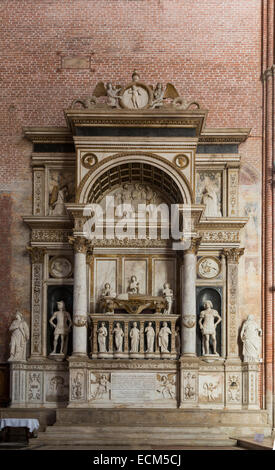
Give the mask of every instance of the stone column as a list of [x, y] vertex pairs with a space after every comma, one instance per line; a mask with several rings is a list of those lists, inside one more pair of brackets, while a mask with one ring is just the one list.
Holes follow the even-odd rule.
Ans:
[[89, 243], [88, 240], [80, 236], [79, 236], [69, 238], [70, 243], [73, 244], [75, 256], [74, 257], [74, 288], [73, 311], [73, 356], [87, 356], [87, 282], [86, 259], [86, 254], [89, 247]]
[[191, 239], [190, 248], [183, 252], [183, 264], [181, 270], [182, 300], [181, 336], [182, 345], [181, 350], [183, 356], [196, 356], [196, 256], [201, 239], [201, 237], [195, 237]]
[[244, 252], [244, 248], [232, 248], [230, 249], [224, 249], [222, 253], [227, 259], [227, 357], [239, 359], [238, 344], [238, 327], [239, 323], [238, 306], [238, 265], [240, 256], [242, 256]]

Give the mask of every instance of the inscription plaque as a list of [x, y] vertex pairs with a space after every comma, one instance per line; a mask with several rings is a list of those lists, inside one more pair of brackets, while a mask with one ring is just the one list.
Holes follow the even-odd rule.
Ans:
[[156, 380], [156, 374], [148, 373], [112, 373], [111, 378], [111, 397], [114, 402], [139, 402], [151, 400], [155, 400]]

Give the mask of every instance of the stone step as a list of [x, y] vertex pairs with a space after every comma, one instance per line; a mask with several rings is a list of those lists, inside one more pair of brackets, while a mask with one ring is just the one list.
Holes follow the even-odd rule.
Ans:
[[149, 437], [147, 436], [135, 438], [129, 436], [126, 440], [124, 435], [122, 436], [117, 435], [116, 437], [109, 437], [109, 443], [104, 436], [104, 438], [100, 437], [90, 437], [88, 440], [87, 437], [80, 438], [64, 436], [52, 436], [48, 438], [41, 436], [30, 444], [34, 446], [44, 445], [48, 447], [63, 447], [72, 448], [70, 447], [97, 446], [99, 450], [103, 446], [111, 448], [122, 446], [126, 448], [140, 448], [138, 447], [150, 448], [153, 446], [161, 448], [162, 447], [185, 446], [198, 447], [231, 447], [237, 445], [237, 440], [226, 438], [213, 439], [207, 438], [201, 438], [189, 436], [189, 437], [176, 438], [175, 436], [171, 439], [156, 437], [149, 439]]
[[72, 434], [95, 434], [97, 435], [103, 433], [112, 435], [118, 432], [123, 433], [127, 436], [131, 434], [140, 434], [145, 435], [161, 434], [170, 435], [174, 433], [181, 435], [191, 434], [194, 435], [200, 435], [204, 434], [208, 436], [212, 435], [217, 437], [221, 435], [221, 430], [219, 429], [207, 426], [196, 426], [180, 427], [174, 426], [164, 427], [146, 427], [138, 426], [134, 427], [124, 426], [69, 426], [71, 427], [55, 425], [46, 428], [45, 434], [56, 435], [66, 433], [67, 435]]

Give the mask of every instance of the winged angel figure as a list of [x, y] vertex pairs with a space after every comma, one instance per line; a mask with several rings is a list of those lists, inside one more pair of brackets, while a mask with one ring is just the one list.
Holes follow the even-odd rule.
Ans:
[[[150, 85], [152, 92], [152, 99], [149, 105], [152, 108], [157, 108], [162, 106], [166, 103], [174, 106], [179, 109], [190, 109], [191, 106], [195, 106], [196, 108], [200, 108], [199, 104], [193, 101], [187, 104], [179, 94], [176, 89], [171, 83], [167, 83], [165, 87], [162, 83], [157, 83], [156, 87]], [[96, 105], [98, 98], [103, 97], [107, 97], [106, 104], [114, 108], [121, 108], [120, 100], [124, 97], [120, 93], [122, 89], [121, 85], [112, 85], [109, 81], [106, 85], [102, 82], [98, 82], [92, 93], [92, 97], [83, 100], [79, 99], [75, 100], [72, 104], [72, 109], [76, 104], [80, 104], [85, 108], [90, 108]], [[134, 82], [139, 80], [139, 75], [134, 73], [132, 77]]]
[[[93, 97], [98, 98], [103, 96], [107, 96], [107, 105], [114, 107], [120, 107], [119, 100], [122, 98], [119, 94], [122, 88], [120, 85], [113, 86], [110, 82], [106, 84], [106, 88], [103, 82], [99, 82], [96, 86], [93, 92]], [[172, 84], [167, 83], [165, 88], [162, 83], [158, 83], [155, 88], [151, 84], [150, 88], [153, 90], [153, 98], [151, 106], [153, 108], [158, 107], [163, 105], [163, 100], [168, 99], [173, 100], [179, 96], [178, 92]]]

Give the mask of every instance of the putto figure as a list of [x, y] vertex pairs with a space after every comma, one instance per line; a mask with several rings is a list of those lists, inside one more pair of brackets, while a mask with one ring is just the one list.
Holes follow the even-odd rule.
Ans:
[[[213, 353], [214, 355], [218, 355], [216, 348], [216, 326], [220, 323], [222, 319], [217, 311], [213, 309], [213, 303], [209, 300], [203, 304], [204, 310], [200, 314], [199, 324], [202, 334], [203, 338], [202, 339], [202, 343], [203, 355], [209, 355], [209, 348], [210, 338], [212, 339]], [[215, 318], [219, 319], [215, 323]]]
[[247, 319], [243, 324], [240, 335], [243, 345], [243, 358], [244, 362], [259, 362], [260, 358], [259, 359], [260, 347], [260, 338], [262, 334], [262, 330], [258, 326], [254, 319], [254, 315], [250, 314]]
[[13, 320], [9, 329], [12, 332], [10, 346], [10, 356], [8, 360], [9, 362], [26, 360], [26, 345], [29, 338], [29, 328], [22, 314], [18, 310], [15, 316], [15, 320]]
[[174, 290], [170, 289], [170, 284], [168, 283], [164, 283], [163, 288], [163, 296], [165, 299], [166, 306], [165, 307], [164, 314], [171, 314], [173, 301], [173, 291]]
[[[72, 324], [70, 313], [65, 310], [65, 304], [63, 300], [57, 302], [57, 306], [58, 310], [53, 314], [49, 321], [49, 323], [53, 326], [54, 330], [54, 348], [50, 355], [57, 354], [57, 346], [59, 337], [61, 337], [61, 341], [60, 350], [59, 354], [67, 355], [68, 341], [68, 337]], [[56, 323], [53, 321], [56, 320]]]

